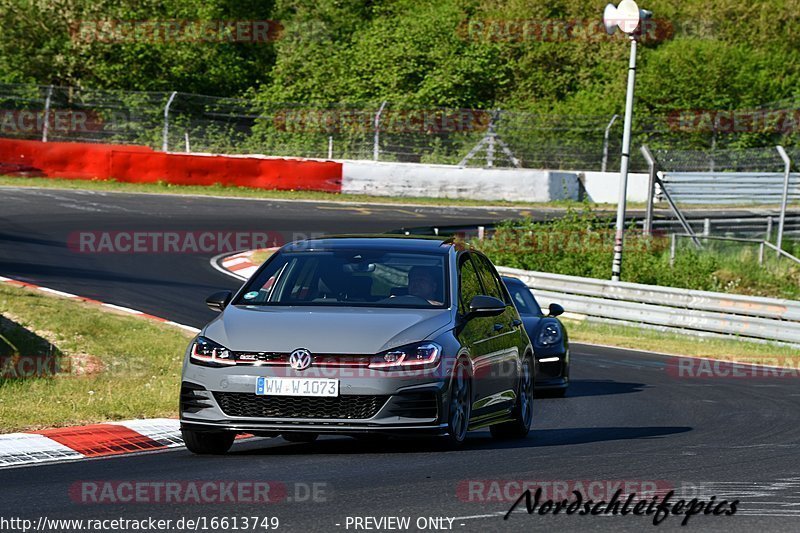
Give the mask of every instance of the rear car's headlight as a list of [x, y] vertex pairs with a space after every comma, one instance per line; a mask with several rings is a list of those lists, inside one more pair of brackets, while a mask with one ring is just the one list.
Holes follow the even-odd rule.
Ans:
[[536, 344], [540, 346], [552, 346], [562, 341], [562, 335], [561, 328], [555, 323], [546, 323], [539, 333], [536, 340]]
[[191, 349], [190, 358], [193, 363], [208, 366], [224, 366], [237, 364], [232, 353], [226, 348], [219, 344], [204, 337], [200, 336], [193, 342]]
[[437, 365], [440, 359], [442, 348], [438, 344], [430, 342], [424, 342], [392, 349], [377, 355], [372, 358], [368, 367], [374, 369], [408, 369], [430, 367]]

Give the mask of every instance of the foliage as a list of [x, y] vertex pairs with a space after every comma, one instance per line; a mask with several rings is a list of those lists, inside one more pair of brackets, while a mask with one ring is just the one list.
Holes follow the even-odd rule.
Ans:
[[[770, 259], [765, 266], [758, 264], [757, 249], [708, 245], [699, 251], [684, 242], [678, 249], [674, 263], [670, 266], [669, 239], [664, 235], [647, 237], [631, 226], [625, 233], [622, 279], [630, 282], [723, 292], [779, 297], [797, 299], [800, 295], [800, 265], [787, 260], [777, 261]], [[569, 209], [567, 216], [550, 222], [508, 221], [499, 226], [493, 238], [483, 242], [480, 247], [497, 264], [514, 268], [610, 280], [614, 239], [613, 220], [596, 214], [588, 206], [580, 211]]]

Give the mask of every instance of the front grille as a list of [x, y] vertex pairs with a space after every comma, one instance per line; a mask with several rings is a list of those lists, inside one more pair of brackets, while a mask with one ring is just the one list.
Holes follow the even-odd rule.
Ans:
[[223, 412], [228, 416], [255, 418], [299, 418], [322, 419], [365, 419], [372, 418], [385, 404], [389, 396], [346, 395], [335, 397], [300, 397], [278, 396], [260, 396], [248, 393], [214, 392], [214, 396]]
[[389, 410], [389, 414], [401, 417], [410, 418], [436, 418], [438, 413], [438, 405], [436, 393], [431, 392], [418, 392], [414, 393], [406, 393], [395, 396]]
[[[231, 359], [242, 365], [255, 364], [264, 365], [289, 366], [290, 353], [268, 352], [255, 352], [233, 351], [231, 354]], [[319, 354], [312, 354], [312, 365], [323, 366], [330, 366], [365, 367], [369, 365], [372, 355]]]

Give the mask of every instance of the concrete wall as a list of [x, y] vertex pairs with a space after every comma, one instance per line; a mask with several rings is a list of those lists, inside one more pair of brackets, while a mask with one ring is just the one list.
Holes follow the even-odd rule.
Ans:
[[437, 165], [360, 161], [343, 161], [342, 193], [407, 197], [465, 198], [474, 199], [543, 202], [566, 199], [579, 199], [578, 174], [571, 172], [525, 169], [507, 169], [463, 168], [450, 165]]
[[[599, 203], [617, 204], [618, 200], [620, 172], [576, 171], [589, 201]], [[627, 188], [627, 201], [640, 202], [645, 202], [647, 198], [648, 173], [629, 173]]]

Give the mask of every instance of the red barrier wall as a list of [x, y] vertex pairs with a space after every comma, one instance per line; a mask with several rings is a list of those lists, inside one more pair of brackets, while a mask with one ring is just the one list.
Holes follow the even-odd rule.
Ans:
[[40, 172], [47, 177], [81, 179], [114, 179], [118, 181], [143, 183], [160, 181], [183, 185], [210, 185], [217, 184], [284, 190], [314, 190], [334, 192], [341, 192], [342, 163], [293, 159], [190, 155], [157, 152], [147, 147], [82, 143], [58, 143], [4, 139], [0, 139], [0, 166], [17, 166]]

